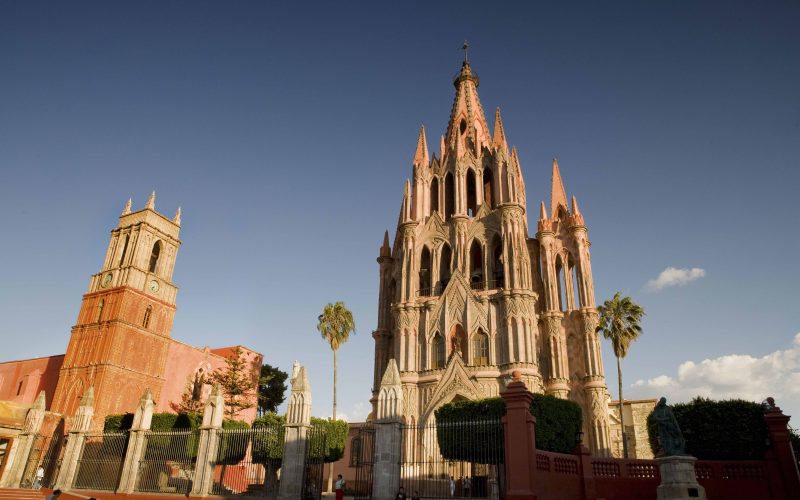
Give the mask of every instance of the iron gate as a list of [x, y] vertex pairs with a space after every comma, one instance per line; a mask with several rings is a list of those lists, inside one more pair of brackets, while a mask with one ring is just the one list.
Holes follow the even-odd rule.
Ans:
[[420, 425], [402, 425], [402, 445], [400, 470], [401, 484], [409, 496], [418, 496], [426, 498], [489, 498], [502, 496], [503, 436], [503, 428], [500, 419], [493, 419]]
[[307, 432], [305, 463], [304, 467], [302, 496], [304, 500], [320, 500], [323, 486], [324, 477], [324, 462], [327, 449], [327, 434], [324, 428], [313, 426]]
[[[50, 435], [36, 435], [33, 446], [27, 460], [22, 478], [21, 485], [24, 488], [32, 488], [36, 489], [40, 487], [51, 488], [55, 482], [59, 468], [65, 440], [64, 436], [58, 428]], [[37, 473], [40, 467], [42, 470], [42, 478], [37, 482]]]
[[374, 452], [375, 428], [373, 424], [367, 423], [358, 428], [358, 433], [351, 443], [350, 465], [356, 468], [355, 483], [353, 486], [353, 494], [356, 500], [369, 500], [372, 496], [374, 462]]
[[199, 432], [195, 430], [173, 430], [169, 431], [146, 431], [144, 437], [144, 445], [141, 459], [138, 465], [138, 477], [135, 487], [136, 492], [174, 493], [187, 494], [191, 491], [195, 468], [195, 463], [199, 442]]
[[221, 430], [217, 435], [217, 455], [214, 460], [214, 480], [211, 494], [227, 496], [236, 495], [276, 498], [278, 491], [277, 471], [281, 463], [284, 441], [284, 426], [279, 423], [268, 425], [262, 425], [249, 429], [237, 429]]
[[86, 434], [77, 467], [77, 472], [72, 487], [76, 489], [109, 490], [115, 490], [118, 485], [129, 436], [128, 432], [102, 432]]

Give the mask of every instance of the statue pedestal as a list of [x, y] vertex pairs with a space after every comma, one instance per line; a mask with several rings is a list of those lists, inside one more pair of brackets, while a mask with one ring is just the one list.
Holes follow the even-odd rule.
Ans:
[[694, 464], [697, 459], [691, 456], [667, 456], [665, 457], [655, 458], [659, 465], [661, 479], [661, 483], [657, 489], [657, 500], [677, 500], [700, 499], [704, 500], [707, 498], [703, 487], [699, 485], [696, 479]]

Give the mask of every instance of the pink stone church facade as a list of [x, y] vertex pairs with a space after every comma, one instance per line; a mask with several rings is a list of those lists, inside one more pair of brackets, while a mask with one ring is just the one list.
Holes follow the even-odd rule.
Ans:
[[[106, 257], [99, 272], [91, 276], [88, 290], [84, 295], [76, 323], [72, 329], [65, 354], [24, 360], [0, 362], [0, 400], [30, 407], [41, 391], [45, 392], [46, 408], [69, 419], [75, 413], [81, 398], [90, 387], [94, 388], [95, 414], [92, 427], [102, 428], [105, 415], [132, 412], [144, 391], [150, 388], [158, 412], [172, 411], [169, 403], [179, 403], [184, 393], [197, 385], [203, 402], [212, 388], [206, 382], [211, 373], [226, 366], [225, 359], [234, 356], [235, 346], [211, 349], [194, 347], [173, 339], [171, 333], [178, 289], [171, 279], [180, 243], [179, 235], [181, 220], [180, 208], [172, 219], [155, 211], [155, 192], [143, 209], [132, 212], [130, 199], [120, 216], [118, 226], [112, 230]], [[249, 364], [254, 384], [258, 380], [263, 356], [256, 351], [239, 346], [241, 357]], [[250, 421], [255, 417], [256, 409], [250, 408], [239, 413], [238, 419]]]
[[426, 425], [435, 421], [434, 411], [449, 401], [497, 396], [514, 372], [518, 370], [530, 390], [573, 400], [581, 406], [584, 416], [584, 441], [595, 455], [610, 455], [613, 449], [609, 406], [610, 400], [603, 369], [600, 342], [595, 331], [598, 322], [587, 224], [574, 196], [568, 197], [557, 161], [552, 162], [549, 204], [538, 203], [535, 237], [529, 236], [526, 190], [517, 149], [509, 147], [498, 108], [491, 130], [478, 97], [479, 79], [466, 60], [454, 82], [456, 91], [446, 132], [439, 141], [439, 153], [430, 154], [424, 127], [420, 132], [413, 161], [413, 179], [406, 182], [399, 220], [392, 244], [387, 231], [378, 257], [380, 280], [378, 325], [373, 334], [375, 349], [373, 415], [379, 384], [390, 359], [395, 359], [400, 371], [404, 401], [404, 418], [408, 424]]

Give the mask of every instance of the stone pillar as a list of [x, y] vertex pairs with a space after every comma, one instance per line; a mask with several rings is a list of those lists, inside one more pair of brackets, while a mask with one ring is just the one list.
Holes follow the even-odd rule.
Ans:
[[6, 471], [0, 486], [4, 487], [19, 488], [21, 485], [27, 462], [41, 428], [44, 419], [46, 399], [45, 391], [41, 391], [38, 396], [33, 406], [28, 410], [23, 428], [20, 434], [15, 440], [13, 448], [9, 452], [9, 460]]
[[305, 367], [301, 367], [296, 378], [292, 379], [292, 390], [287, 409], [285, 429], [285, 438], [279, 488], [278, 500], [294, 500], [302, 497], [303, 489], [303, 479], [305, 466], [307, 434], [310, 428], [311, 408], [311, 392]]
[[695, 499], [706, 500], [705, 490], [697, 481], [694, 463], [698, 460], [691, 456], [666, 456], [664, 457], [656, 458], [660, 470], [661, 482], [657, 489], [657, 500], [686, 500]]
[[195, 474], [192, 487], [192, 496], [204, 496], [210, 494], [213, 483], [218, 443], [218, 434], [222, 426], [225, 408], [224, 399], [219, 384], [215, 384], [205, 405], [198, 446]]
[[55, 484], [54, 489], [59, 489], [66, 490], [71, 488], [77, 473], [78, 466], [78, 462], [81, 456], [86, 434], [91, 428], [94, 414], [94, 389], [91, 385], [83, 396], [74, 418], [73, 424], [70, 430], [62, 459], [62, 463]]
[[129, 493], [133, 492], [137, 482], [139, 467], [139, 463], [144, 452], [146, 433], [150, 429], [154, 407], [151, 390], [148, 388], [141, 397], [139, 404], [135, 412], [133, 422], [130, 431], [129, 438], [117, 493]]
[[783, 414], [780, 408], [775, 405], [774, 399], [770, 397], [766, 401], [764, 418], [767, 428], [770, 446], [767, 452], [767, 460], [777, 464], [778, 473], [774, 476], [779, 476], [783, 485], [784, 497], [775, 497], [790, 499], [800, 498], [800, 476], [795, 455], [791, 446], [788, 424], [790, 417]]
[[504, 427], [505, 443], [506, 500], [526, 500], [535, 499], [534, 490], [535, 479], [533, 475], [536, 462], [535, 429], [536, 418], [529, 412], [533, 396], [521, 380], [521, 373], [516, 369], [513, 373], [513, 379], [500, 394], [506, 405], [506, 414], [502, 419]]
[[382, 379], [379, 391], [375, 427], [373, 479], [373, 499], [378, 500], [394, 500], [400, 485], [400, 467], [402, 440], [401, 435], [401, 427], [403, 407], [403, 394], [399, 371], [395, 360], [391, 358]]

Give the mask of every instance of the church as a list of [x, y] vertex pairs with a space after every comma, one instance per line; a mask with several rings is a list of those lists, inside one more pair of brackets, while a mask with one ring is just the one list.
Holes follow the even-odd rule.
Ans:
[[557, 161], [552, 162], [550, 203], [540, 202], [534, 238], [529, 236], [526, 190], [517, 150], [509, 147], [498, 107], [491, 130], [477, 92], [479, 80], [466, 58], [454, 82], [455, 95], [445, 135], [440, 137], [438, 154], [430, 152], [424, 127], [420, 131], [413, 160], [413, 179], [406, 181], [397, 228], [392, 245], [387, 231], [378, 257], [380, 282], [378, 324], [374, 332], [375, 358], [372, 400], [374, 415], [378, 387], [390, 359], [396, 360], [402, 381], [405, 422], [422, 426], [434, 422], [436, 409], [452, 400], [496, 397], [517, 369], [530, 391], [573, 400], [582, 407], [584, 418], [584, 442], [595, 455], [611, 455], [613, 446], [611, 427], [615, 416], [604, 374], [600, 342], [595, 331], [598, 322], [587, 225], [575, 196], [568, 197]]
[[[0, 363], [0, 400], [9, 410], [23, 416], [43, 390], [46, 409], [65, 418], [68, 426], [83, 397], [92, 391], [95, 409], [93, 427], [101, 430], [106, 415], [132, 412], [146, 389], [151, 389], [157, 412], [172, 411], [170, 403], [179, 403], [186, 390], [192, 391], [204, 402], [211, 389], [205, 382], [211, 373], [226, 366], [225, 359], [238, 354], [252, 370], [253, 383], [257, 382], [262, 362], [262, 354], [240, 346], [213, 349], [193, 347], [171, 338], [178, 288], [172, 279], [177, 256], [180, 246], [181, 208], [170, 218], [156, 211], [153, 192], [143, 209], [133, 211], [129, 199], [119, 218], [119, 225], [112, 230], [105, 258], [99, 271], [91, 276], [65, 354], [38, 358]], [[0, 433], [13, 433], [15, 424], [4, 420], [0, 414]], [[250, 421], [255, 417], [255, 407], [241, 411], [237, 418]]]

